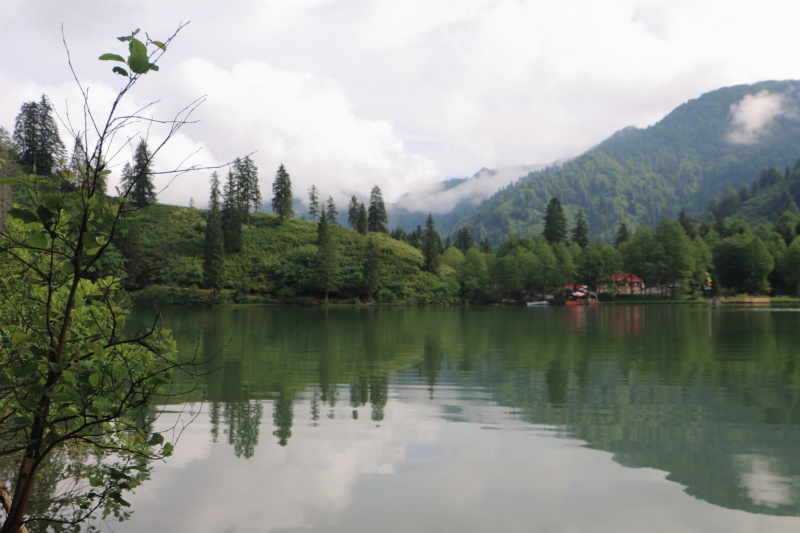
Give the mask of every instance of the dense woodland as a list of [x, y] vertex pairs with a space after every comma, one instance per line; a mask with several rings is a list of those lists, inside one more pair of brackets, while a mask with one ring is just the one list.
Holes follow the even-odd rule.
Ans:
[[[480, 228], [464, 226], [442, 238], [431, 215], [412, 232], [388, 228], [386, 209], [378, 186], [371, 190], [367, 204], [353, 195], [346, 210], [347, 227], [339, 226], [339, 209], [331, 197], [323, 202], [315, 185], [307, 193], [308, 208], [303, 219], [295, 218], [290, 171], [280, 164], [274, 178], [271, 205], [274, 214], [259, 212], [263, 202], [259, 186], [259, 170], [249, 157], [235, 160], [222, 180], [213, 172], [209, 210], [157, 205], [152, 183], [153, 158], [144, 140], [136, 148], [133, 160], [123, 168], [122, 186], [134, 208], [127, 216], [128, 235], [114, 241], [105, 258], [95, 267], [95, 275], [121, 274], [125, 290], [165, 303], [207, 303], [231, 301], [315, 301], [320, 299], [352, 302], [477, 303], [530, 300], [561, 291], [568, 285], [580, 285], [609, 296], [619, 296], [627, 288], [616, 283], [621, 273], [633, 274], [645, 282], [635, 295], [664, 297], [739, 293], [796, 295], [800, 284], [800, 217], [794, 197], [800, 194], [800, 161], [785, 169], [767, 168], [752, 177], [751, 183], [727, 188], [709, 201], [709, 209], [691, 217], [681, 210], [675, 217], [661, 216], [655, 225], [632, 227], [622, 221], [608, 241], [600, 240], [592, 230], [593, 216], [560, 197], [551, 196], [542, 210], [528, 209], [525, 217], [537, 217], [536, 230], [519, 237], [510, 231], [500, 244], [492, 245], [486, 236], [479, 242]], [[0, 130], [5, 176], [28, 173], [35, 167], [52, 173], [61, 161], [70, 168], [80, 165], [80, 145], [69, 158], [54, 126], [46, 98], [23, 104], [12, 138], [5, 130]], [[587, 185], [602, 202], [616, 201], [601, 178]], [[605, 156], [595, 150], [559, 173], [597, 162]], [[15, 202], [25, 202], [6, 184], [1, 198], [4, 212]], [[780, 216], [773, 221], [752, 225], [745, 221], [766, 209]], [[56, 186], [66, 190], [81, 185], [66, 179]], [[657, 198], [659, 188], [642, 186]], [[510, 194], [506, 190], [497, 195], [497, 202]], [[614, 137], [605, 144], [613, 147], [619, 141]]]
[[[541, 234], [545, 208], [552, 197], [559, 197], [571, 221], [581, 209], [591, 228], [592, 238], [612, 242], [621, 223], [632, 229], [642, 226], [656, 227], [664, 217], [675, 218], [681, 210], [694, 216], [741, 191], [740, 187], [756, 179], [763, 168], [776, 167], [782, 172], [800, 155], [800, 122], [796, 119], [800, 104], [797, 81], [772, 81], [715, 90], [680, 106], [655, 125], [642, 129], [630, 127], [618, 132], [594, 148], [570, 161], [528, 174], [478, 206], [462, 209], [441, 217], [441, 227], [449, 233], [465, 226], [471, 228], [478, 240], [488, 239], [498, 245], [510, 234], [520, 236]], [[752, 139], [736, 139], [732, 115], [737, 106], [757, 98], [779, 98], [783, 111]], [[772, 222], [787, 209], [796, 213], [800, 200], [800, 188], [795, 181], [795, 186], [782, 188], [758, 204], [751, 204], [746, 218], [751, 225]]]

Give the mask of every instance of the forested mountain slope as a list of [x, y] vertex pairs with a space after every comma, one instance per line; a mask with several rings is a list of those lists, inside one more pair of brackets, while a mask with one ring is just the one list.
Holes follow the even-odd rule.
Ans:
[[625, 222], [631, 230], [641, 225], [656, 226], [664, 216], [675, 217], [681, 209], [690, 214], [705, 209], [714, 196], [720, 196], [726, 187], [738, 188], [742, 184], [751, 182], [766, 167], [792, 165], [800, 154], [800, 81], [769, 81], [720, 89], [703, 95], [680, 106], [655, 125], [642, 129], [631, 127], [621, 130], [588, 152], [562, 165], [531, 173], [486, 201], [473, 212], [442, 217], [440, 225], [446, 233], [453, 233], [462, 227], [470, 228], [478, 241], [488, 237], [493, 242], [502, 242], [508, 234], [535, 235], [541, 233], [544, 210], [551, 197], [559, 197], [571, 218], [580, 208], [590, 225], [593, 237], [611, 241], [620, 223]]

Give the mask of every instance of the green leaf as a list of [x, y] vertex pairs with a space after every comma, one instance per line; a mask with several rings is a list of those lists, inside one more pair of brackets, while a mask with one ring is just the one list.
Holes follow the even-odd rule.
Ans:
[[39, 232], [32, 232], [27, 235], [25, 240], [27, 245], [33, 248], [37, 248], [42, 249], [47, 247], [48, 243], [48, 238], [46, 234]]
[[36, 212], [42, 222], [46, 225], [51, 221], [53, 217], [53, 213], [49, 209], [43, 205], [39, 205]]
[[62, 372], [62, 376], [65, 382], [72, 386], [76, 386], [77, 382], [74, 372], [71, 370], [67, 369]]
[[129, 51], [132, 56], [142, 56], [147, 57], [147, 50], [145, 45], [139, 40], [134, 38], [130, 41], [129, 46]]
[[159, 48], [164, 51], [166, 51], [166, 45], [163, 43], [159, 41], [152, 41], [152, 45], [153, 44]]
[[162, 434], [160, 433], [153, 433], [150, 440], [148, 444], [153, 446], [162, 444], [164, 442], [164, 438]]
[[121, 56], [117, 54], [109, 53], [107, 53], [100, 56], [98, 60], [109, 61], [109, 60], [114, 61], [125, 62], [124, 58]]
[[147, 72], [150, 68], [150, 63], [148, 57], [145, 55], [131, 55], [128, 59], [128, 64], [131, 70], [135, 73], [139, 74], [143, 74]]
[[60, 363], [50, 363], [50, 367], [54, 373], [60, 373], [65, 370], [68, 366], [68, 363], [62, 362]]
[[91, 486], [94, 487], [98, 487], [104, 484], [102, 478], [98, 477], [90, 477], [89, 481]]
[[26, 223], [38, 222], [39, 219], [37, 215], [27, 209], [19, 208], [13, 208], [8, 211], [8, 214], [14, 218], [21, 220]]
[[0, 185], [19, 185], [28, 187], [29, 186], [29, 182], [16, 178], [4, 178], [0, 179]]
[[19, 349], [19, 345], [27, 341], [31, 338], [28, 334], [21, 332], [16, 332], [11, 335], [11, 339], [12, 345], [16, 348], [14, 349]]
[[158, 71], [159, 69], [158, 65], [151, 63], [150, 66], [150, 70], [154, 71]]
[[21, 365], [16, 365], [12, 366], [11, 371], [14, 376], [18, 377], [27, 376], [31, 375], [36, 372], [38, 366], [35, 361], [29, 361]]
[[127, 77], [129, 76], [128, 72], [124, 69], [118, 66], [115, 66], [112, 70], [113, 72]]
[[45, 386], [39, 383], [35, 383], [27, 387], [27, 393], [32, 396], [41, 396], [45, 391]]

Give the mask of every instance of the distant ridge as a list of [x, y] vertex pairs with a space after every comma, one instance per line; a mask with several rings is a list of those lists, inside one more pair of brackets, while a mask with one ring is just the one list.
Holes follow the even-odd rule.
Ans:
[[632, 230], [641, 225], [655, 226], [664, 216], [675, 217], [682, 209], [690, 214], [704, 210], [713, 196], [721, 196], [724, 189], [751, 183], [765, 167], [791, 166], [800, 155], [800, 81], [790, 80], [763, 82], [724, 88], [707, 93], [678, 107], [653, 126], [642, 129], [629, 127], [619, 131], [592, 149], [560, 166], [533, 171], [472, 209], [463, 209], [441, 217], [437, 223], [445, 233], [452, 233], [463, 227], [469, 227], [478, 241], [488, 237], [492, 242], [502, 242], [509, 233], [519, 236], [540, 234], [545, 205], [554, 196], [559, 198], [572, 218], [580, 208], [589, 222], [593, 237], [611, 241], [622, 221]]

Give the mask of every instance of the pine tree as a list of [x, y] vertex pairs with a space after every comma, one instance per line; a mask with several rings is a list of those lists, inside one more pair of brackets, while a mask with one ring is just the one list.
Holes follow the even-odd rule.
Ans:
[[121, 185], [123, 196], [127, 197], [131, 203], [139, 207], [146, 207], [155, 203], [156, 199], [155, 187], [152, 181], [152, 173], [151, 166], [152, 156], [149, 151], [145, 140], [141, 140], [136, 149], [134, 155], [133, 165], [124, 167]]
[[388, 221], [385, 207], [380, 188], [376, 185], [372, 189], [369, 202], [368, 213], [368, 231], [373, 232], [377, 232], [388, 233], [387, 225]]
[[358, 210], [356, 224], [356, 231], [365, 236], [368, 232], [368, 216], [367, 209], [364, 203], [360, 202]]
[[243, 243], [242, 229], [243, 215], [237, 181], [232, 171], [229, 171], [226, 183], [223, 190], [223, 196], [221, 216], [224, 249], [226, 253], [237, 253], [241, 251]]
[[18, 149], [19, 163], [31, 171], [35, 168], [37, 173], [43, 175], [54, 175], [59, 159], [64, 155], [65, 149], [58, 133], [58, 129], [52, 114], [52, 109], [46, 97], [42, 95], [40, 102], [31, 101], [23, 104], [15, 122], [14, 141]]
[[424, 246], [423, 250], [424, 258], [423, 270], [437, 275], [440, 265], [440, 255], [442, 251], [441, 239], [435, 229], [432, 214], [429, 213], [426, 222], [426, 227], [424, 235]]
[[576, 219], [571, 238], [571, 242], [578, 244], [582, 249], [589, 245], [590, 241], [589, 233], [590, 233], [588, 224], [585, 219], [581, 210], [579, 210], [577, 214]]
[[381, 270], [380, 254], [375, 237], [371, 235], [367, 240], [367, 242], [364, 253], [364, 260], [362, 270], [362, 285], [368, 301], [372, 301], [374, 293], [377, 289], [379, 283]]
[[324, 298], [327, 303], [329, 292], [335, 287], [337, 269], [335, 248], [329, 226], [328, 217], [325, 209], [323, 206], [320, 216], [320, 220], [318, 224], [317, 244], [318, 248], [318, 252], [317, 273], [320, 287], [324, 290]]
[[564, 242], [567, 236], [567, 231], [566, 220], [561, 203], [555, 196], [549, 202], [546, 209], [543, 234], [548, 243], [553, 244]]
[[463, 253], [464, 253], [475, 244], [474, 239], [470, 231], [465, 227], [458, 231], [455, 241], [454, 246], [458, 249]]
[[691, 218], [687, 216], [683, 208], [679, 213], [678, 217], [678, 221], [683, 228], [686, 234], [692, 239], [697, 233], [695, 225]]
[[334, 201], [330, 195], [326, 203], [325, 212], [328, 219], [328, 223], [334, 225], [338, 225], [336, 218], [339, 214]]
[[420, 250], [424, 249], [425, 238], [425, 234], [420, 225], [417, 225], [416, 229], [410, 233], [408, 237], [407, 242], [416, 248]]
[[223, 287], [224, 263], [224, 248], [221, 213], [220, 186], [218, 175], [214, 172], [211, 178], [211, 190], [208, 215], [205, 233], [205, 244], [203, 270], [203, 281], [206, 288], [217, 292]]
[[358, 199], [355, 194], [350, 197], [350, 202], [347, 206], [347, 225], [350, 226], [350, 229], [354, 230], [358, 224], [358, 208], [359, 204]]
[[614, 243], [614, 247], [618, 247], [629, 239], [630, 235], [629, 230], [624, 222], [620, 224]]
[[281, 222], [286, 219], [294, 216], [292, 205], [292, 192], [290, 175], [286, 171], [282, 163], [277, 171], [273, 186], [273, 193], [272, 206], [273, 210], [278, 216]]
[[317, 221], [320, 214], [319, 192], [315, 185], [312, 185], [309, 190], [309, 202], [308, 213], [311, 221]]
[[260, 191], [258, 177], [258, 170], [251, 158], [248, 156], [243, 159], [238, 158], [234, 161], [233, 168], [234, 177], [237, 183], [236, 191], [238, 197], [237, 202], [241, 210], [246, 224], [250, 225], [250, 210], [257, 211], [262, 207], [262, 197]]

